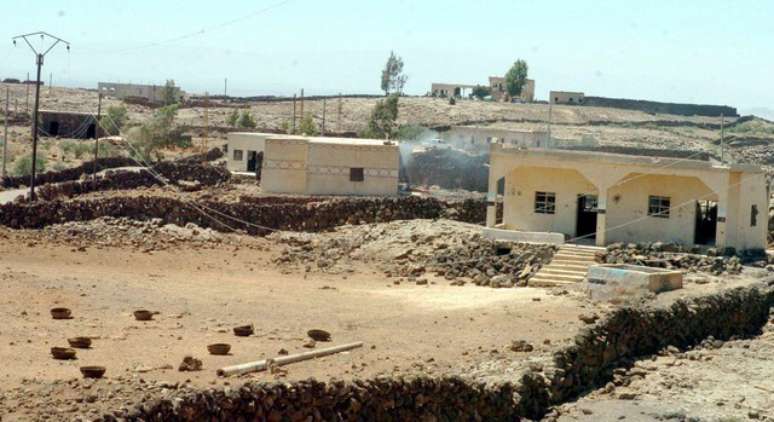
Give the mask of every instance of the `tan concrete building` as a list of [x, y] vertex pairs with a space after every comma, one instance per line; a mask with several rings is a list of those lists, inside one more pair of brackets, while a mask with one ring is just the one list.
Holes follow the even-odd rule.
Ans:
[[[491, 76], [489, 78], [489, 85], [493, 99], [497, 101], [504, 101], [508, 98], [505, 80], [505, 77]], [[535, 81], [531, 79], [527, 79], [525, 84], [522, 88], [522, 91], [518, 99], [524, 102], [534, 102], [535, 86]]]
[[[165, 99], [165, 85], [150, 85], [134, 84], [114, 83], [98, 82], [98, 91], [104, 95], [113, 97], [122, 100], [130, 97], [143, 98], [154, 103], [163, 103]], [[186, 94], [177, 86], [173, 87], [175, 97], [177, 101], [182, 101]]]
[[585, 96], [583, 92], [557, 91], [550, 91], [549, 103], [554, 104], [565, 104], [574, 105], [583, 104], [585, 100]]
[[[598, 246], [616, 242], [674, 242], [686, 245], [713, 245], [720, 248], [732, 247], [738, 250], [763, 250], [767, 245], [768, 194], [765, 174], [759, 167], [748, 165], [723, 165], [706, 161], [588, 152], [537, 149], [526, 150], [493, 143], [491, 147], [487, 226], [522, 232], [557, 232], [571, 240], [593, 239]], [[496, 210], [502, 206], [502, 217]]]
[[300, 136], [266, 133], [240, 132], [232, 132], [227, 135], [227, 149], [226, 153], [227, 161], [227, 169], [233, 172], [255, 172], [257, 168], [261, 167], [260, 157], [262, 157], [265, 147], [265, 142], [268, 137], [279, 137], [301, 139], [307, 138]]
[[394, 196], [398, 194], [399, 159], [399, 147], [397, 143], [382, 140], [315, 137], [292, 137], [279, 135], [266, 137], [265, 142], [261, 184], [264, 192], [293, 194], [328, 195]]
[[488, 153], [490, 143], [501, 143], [523, 147], [546, 148], [552, 147], [547, 131], [529, 130], [521, 130], [474, 126], [454, 126], [440, 136], [448, 144], [458, 149], [476, 153]]

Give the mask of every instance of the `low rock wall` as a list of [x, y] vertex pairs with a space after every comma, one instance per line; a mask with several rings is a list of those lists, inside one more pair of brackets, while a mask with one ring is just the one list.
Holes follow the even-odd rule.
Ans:
[[482, 204], [472, 201], [449, 204], [432, 198], [407, 197], [399, 198], [361, 198], [335, 199], [317, 203], [287, 202], [288, 198], [277, 197], [275, 203], [267, 198], [261, 199], [263, 205], [255, 205], [248, 200], [232, 203], [209, 201], [185, 201], [173, 198], [153, 196], [137, 196], [64, 201], [58, 200], [30, 203], [11, 203], [0, 205], [0, 224], [12, 228], [38, 228], [70, 221], [81, 221], [104, 217], [124, 217], [141, 220], [159, 218], [168, 223], [184, 226], [188, 223], [221, 231], [241, 230], [254, 235], [265, 235], [274, 230], [307, 231], [323, 231], [345, 224], [360, 224], [420, 218], [429, 219], [446, 217], [447, 211], [452, 209], [456, 218], [479, 218]]
[[574, 344], [555, 353], [552, 364], [546, 368], [532, 367], [509, 383], [487, 385], [461, 378], [376, 379], [348, 382], [327, 382], [306, 381], [283, 384], [248, 383], [239, 388], [214, 389], [193, 393], [181, 393], [141, 404], [128, 414], [120, 414], [130, 420], [156, 421], [195, 420], [274, 420], [278, 421], [365, 420], [395, 421], [402, 420], [500, 420], [540, 419], [550, 410], [550, 406], [563, 403], [612, 380], [616, 368], [630, 366], [636, 358], [655, 353], [669, 346], [684, 348], [696, 345], [709, 336], [722, 340], [737, 336], [756, 335], [767, 321], [774, 301], [774, 291], [770, 283], [750, 288], [740, 288], [708, 296], [679, 301], [664, 308], [621, 308], [578, 334]]

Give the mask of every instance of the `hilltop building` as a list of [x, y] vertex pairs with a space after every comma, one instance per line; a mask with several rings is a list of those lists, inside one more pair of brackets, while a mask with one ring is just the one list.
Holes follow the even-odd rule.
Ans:
[[[132, 84], [116, 83], [98, 82], [98, 91], [104, 95], [113, 97], [122, 100], [134, 98], [143, 99], [151, 103], [164, 103], [166, 87], [165, 85], [150, 85]], [[183, 101], [185, 97], [185, 92], [179, 87], [175, 86], [171, 87], [175, 101]]]

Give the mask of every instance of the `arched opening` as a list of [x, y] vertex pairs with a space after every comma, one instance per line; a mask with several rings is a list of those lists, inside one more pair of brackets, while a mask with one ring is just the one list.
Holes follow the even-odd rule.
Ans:
[[49, 124], [48, 129], [47, 131], [50, 136], [58, 136], [59, 134], [59, 122], [57, 121], [51, 121]]

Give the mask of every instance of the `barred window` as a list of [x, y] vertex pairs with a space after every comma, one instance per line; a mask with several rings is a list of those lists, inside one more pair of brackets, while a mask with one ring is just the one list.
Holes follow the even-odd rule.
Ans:
[[242, 161], [243, 159], [243, 151], [241, 150], [236, 149], [234, 150], [233, 151], [233, 160], [236, 161]]
[[670, 212], [670, 204], [671, 202], [670, 197], [658, 196], [649, 196], [648, 215], [651, 216], [661, 218], [669, 218]]
[[546, 214], [555, 214], [555, 193], [551, 192], [535, 192], [535, 213]]

